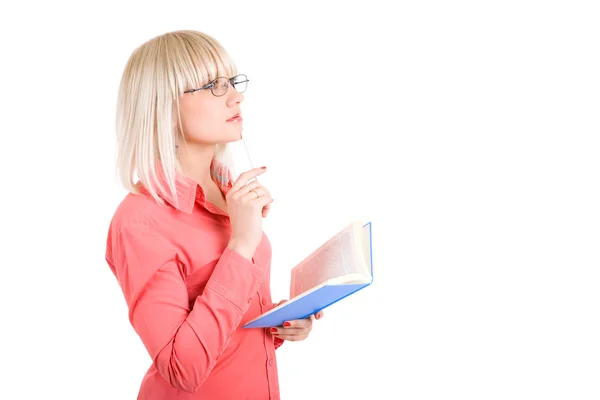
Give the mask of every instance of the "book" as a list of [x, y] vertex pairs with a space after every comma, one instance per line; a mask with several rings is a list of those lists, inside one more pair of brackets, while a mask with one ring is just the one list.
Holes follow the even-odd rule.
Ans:
[[291, 270], [290, 299], [286, 302], [270, 310], [247, 322], [243, 328], [261, 328], [281, 326], [285, 321], [303, 319], [320, 311], [370, 285], [373, 280], [372, 255], [372, 241], [371, 222], [363, 223], [356, 220], [334, 235], [314, 251]]

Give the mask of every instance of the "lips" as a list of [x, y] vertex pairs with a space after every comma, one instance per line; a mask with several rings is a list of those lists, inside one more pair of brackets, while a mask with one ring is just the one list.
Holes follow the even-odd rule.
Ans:
[[231, 122], [235, 120], [241, 119], [241, 115], [242, 114], [238, 113], [236, 114], [227, 120], [226, 122]]

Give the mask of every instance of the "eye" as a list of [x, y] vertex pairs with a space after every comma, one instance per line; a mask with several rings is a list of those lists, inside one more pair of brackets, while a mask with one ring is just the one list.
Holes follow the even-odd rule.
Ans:
[[246, 89], [248, 80], [246, 75], [242, 74], [240, 74], [232, 79], [232, 84], [233, 86], [238, 92], [243, 93]]

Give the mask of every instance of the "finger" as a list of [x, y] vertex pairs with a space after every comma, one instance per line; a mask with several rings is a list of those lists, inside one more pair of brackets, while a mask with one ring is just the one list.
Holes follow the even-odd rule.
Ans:
[[250, 201], [255, 200], [260, 197], [265, 197], [269, 200], [266, 204], [268, 207], [272, 201], [269, 191], [258, 183], [252, 182], [247, 185], [239, 190], [236, 194], [232, 194], [234, 198], [240, 198], [246, 201]]
[[241, 198], [246, 201], [250, 202], [259, 198], [260, 196], [260, 194], [255, 190], [249, 190], [247, 193], [243, 194]]
[[227, 193], [232, 196], [234, 195], [238, 197], [241, 197], [255, 190], [261, 186], [259, 182], [255, 181], [252, 181], [237, 190], [237, 192], [233, 192], [233, 188]]
[[259, 197], [265, 197], [270, 200], [269, 201], [266, 205], [263, 206], [262, 211], [262, 216], [265, 217], [267, 216], [270, 210], [273, 199], [271, 197], [269, 192], [265, 189], [262, 187], [260, 187], [252, 191]]
[[266, 167], [262, 167], [260, 168], [255, 168], [248, 171], [243, 172], [237, 179], [232, 186], [230, 190], [235, 192], [248, 183], [252, 179], [262, 174], [266, 171]]
[[259, 185], [255, 187], [251, 189], [250, 189], [260, 196], [268, 196], [270, 199], [270, 192], [264, 187], [260, 185]]
[[283, 328], [299, 328], [303, 329], [312, 327], [312, 321], [310, 317], [302, 319], [286, 321], [282, 324]]
[[305, 335], [296, 335], [298, 336], [290, 335], [276, 335], [277, 338], [288, 341], [300, 341], [306, 339], [308, 336], [308, 334], [303, 334]]
[[274, 328], [270, 328], [270, 333], [273, 335], [277, 336], [282, 335], [293, 336], [297, 336], [308, 335], [309, 332], [310, 334], [311, 329], [309, 328], [290, 328], [272, 327]]
[[285, 299], [282, 299], [284, 300], [281, 300], [278, 302], [276, 306], [280, 306], [279, 305], [283, 304], [289, 300]]
[[[269, 200], [266, 204], [268, 205], [272, 202], [272, 198], [270, 196], [269, 192], [261, 186], [256, 186], [255, 188], [251, 188], [247, 189], [244, 188], [239, 190], [237, 195], [234, 195], [234, 197], [240, 198], [246, 201], [250, 202], [259, 198], [265, 198]], [[243, 195], [239, 193], [245, 192]], [[250, 186], [251, 184], [247, 185]], [[264, 203], [263, 206], [264, 208]]]
[[262, 196], [256, 197], [254, 194], [250, 195], [250, 196], [254, 195], [254, 198], [250, 200], [251, 203], [255, 205], [261, 210], [266, 206], [270, 204], [271, 200], [270, 196]]
[[[265, 218], [267, 217], [270, 211], [271, 207], [270, 202], [268, 205], [263, 208], [262, 213], [262, 217]], [[271, 204], [273, 200], [271, 198]]]
[[273, 199], [270, 194], [271, 193], [267, 193], [270, 199], [270, 203], [263, 207], [262, 212], [262, 217], [264, 218], [268, 217], [266, 216], [270, 213], [271, 207], [272, 202], [273, 204]]
[[322, 311], [320, 311], [315, 314], [315, 318], [318, 320], [322, 318], [324, 314], [324, 312]]

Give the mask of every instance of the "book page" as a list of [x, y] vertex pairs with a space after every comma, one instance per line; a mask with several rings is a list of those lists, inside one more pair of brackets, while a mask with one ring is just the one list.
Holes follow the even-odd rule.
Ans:
[[360, 273], [363, 269], [357, 256], [355, 224], [351, 224], [343, 230], [334, 236], [316, 250], [308, 257], [291, 270], [291, 277], [290, 298], [297, 296], [303, 292], [323, 283], [330, 279], [338, 277], [343, 275], [355, 273]]

